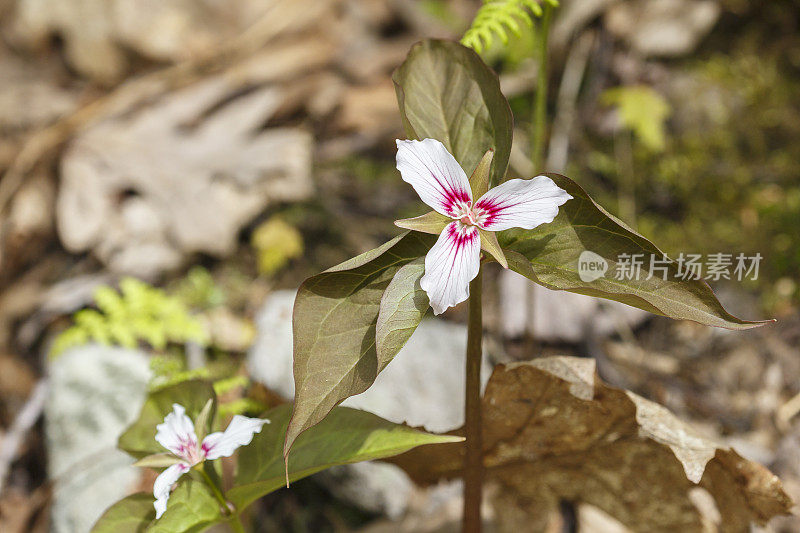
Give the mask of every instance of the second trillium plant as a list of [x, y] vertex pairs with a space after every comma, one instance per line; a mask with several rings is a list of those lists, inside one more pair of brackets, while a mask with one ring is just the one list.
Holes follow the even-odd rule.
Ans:
[[514, 228], [531, 229], [553, 221], [560, 206], [573, 197], [546, 176], [538, 176], [529, 180], [511, 179], [489, 190], [490, 168], [493, 151], [487, 152], [469, 180], [461, 167], [440, 141], [428, 138], [421, 141], [411, 140], [397, 140], [397, 167], [402, 177], [434, 211], [420, 217], [395, 221], [399, 227], [441, 235], [425, 257], [425, 273], [419, 283], [428, 296], [431, 306], [437, 315], [469, 298], [469, 283], [477, 276], [480, 269], [480, 249], [484, 249], [507, 269], [508, 265], [494, 232]]

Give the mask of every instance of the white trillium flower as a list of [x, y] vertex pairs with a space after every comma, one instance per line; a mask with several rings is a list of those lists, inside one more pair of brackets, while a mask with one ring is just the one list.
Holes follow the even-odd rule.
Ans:
[[[420, 279], [421, 288], [428, 294], [431, 306], [437, 315], [469, 298], [469, 284], [479, 273], [481, 246], [506, 267], [505, 259], [493, 232], [514, 228], [532, 229], [542, 224], [549, 223], [556, 217], [559, 207], [572, 198], [549, 177], [541, 175], [528, 180], [511, 179], [487, 191], [489, 167], [493, 153], [488, 152], [475, 171], [472, 184], [462, 168], [441, 142], [429, 138], [421, 141], [411, 140], [397, 140], [397, 167], [403, 179], [413, 187], [423, 201], [437, 212], [415, 218], [396, 221], [397, 226], [432, 233], [440, 233], [439, 238], [425, 257], [425, 275]], [[472, 193], [480, 197], [475, 202]]]
[[247, 445], [252, 441], [254, 434], [260, 432], [264, 424], [269, 423], [267, 419], [249, 418], [236, 414], [224, 432], [211, 433], [200, 441], [197, 436], [193, 422], [185, 413], [185, 408], [176, 402], [173, 406], [173, 411], [166, 416], [163, 423], [158, 425], [155, 440], [174, 455], [174, 463], [163, 471], [154, 482], [153, 493], [156, 499], [154, 503], [157, 519], [165, 512], [172, 487], [184, 473], [204, 461], [231, 456], [237, 448]]

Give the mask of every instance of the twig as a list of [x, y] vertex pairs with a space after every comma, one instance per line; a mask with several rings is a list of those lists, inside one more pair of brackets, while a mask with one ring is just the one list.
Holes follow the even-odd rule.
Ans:
[[48, 382], [43, 379], [38, 382], [27, 401], [17, 416], [0, 444], [0, 493], [2, 493], [6, 477], [22, 443], [27, 433], [39, 418], [43, 410], [49, 388]]
[[565, 171], [568, 158], [571, 131], [574, 123], [577, 108], [576, 104], [589, 56], [594, 45], [595, 37], [594, 32], [588, 32], [583, 34], [571, 48], [567, 58], [557, 98], [556, 114], [554, 119], [546, 166], [548, 170], [561, 173]]
[[535, 92], [531, 128], [531, 158], [535, 174], [543, 172], [545, 147], [547, 146], [546, 133], [547, 127], [547, 103], [548, 73], [548, 38], [553, 9], [551, 5], [545, 3], [543, 13], [535, 37], [538, 58], [537, 87]]
[[778, 408], [776, 415], [776, 425], [783, 431], [788, 431], [790, 427], [789, 421], [800, 412], [800, 393], [799, 393]]

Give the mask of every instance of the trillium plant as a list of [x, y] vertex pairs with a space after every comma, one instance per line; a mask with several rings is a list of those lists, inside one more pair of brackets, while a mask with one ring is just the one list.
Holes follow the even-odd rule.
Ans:
[[[306, 280], [298, 291], [293, 312], [295, 400], [283, 448], [284, 460], [290, 465], [298, 439], [325, 422], [342, 400], [367, 390], [405, 344], [430, 309], [437, 316], [468, 300], [467, 348], [465, 356], [465, 417], [463, 451], [464, 506], [463, 531], [480, 532], [482, 487], [485, 467], [480, 401], [482, 342], [482, 271], [496, 263], [544, 287], [617, 301], [660, 315], [731, 329], [747, 329], [763, 323], [741, 320], [727, 313], [704, 280], [683, 279], [678, 268], [656, 246], [603, 209], [573, 179], [541, 169], [546, 82], [540, 83], [536, 97], [532, 159], [538, 175], [527, 180], [508, 176], [513, 118], [496, 76], [472, 49], [451, 41], [428, 40], [417, 43], [393, 76], [400, 112], [408, 139], [396, 141], [399, 178], [411, 185], [431, 212], [395, 223], [406, 231], [386, 243]], [[613, 271], [620, 259], [638, 254], [659, 259], [663, 275], [617, 280], [613, 276], [581, 277], [578, 258], [586, 251]], [[543, 59], [540, 77], [546, 72]]]

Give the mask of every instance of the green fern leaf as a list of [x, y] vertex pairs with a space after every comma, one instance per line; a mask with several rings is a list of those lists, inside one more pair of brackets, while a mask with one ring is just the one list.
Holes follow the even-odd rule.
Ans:
[[[520, 20], [529, 26], [533, 26], [533, 17], [540, 17], [543, 13], [541, 5], [535, 0], [484, 0], [484, 3], [478, 11], [470, 27], [465, 33], [461, 41], [463, 45], [470, 47], [479, 53], [493, 44], [495, 36], [499, 37], [504, 44], [508, 44], [508, 35], [509, 31], [517, 36], [521, 35]], [[554, 7], [558, 6], [558, 0], [542, 0]]]

